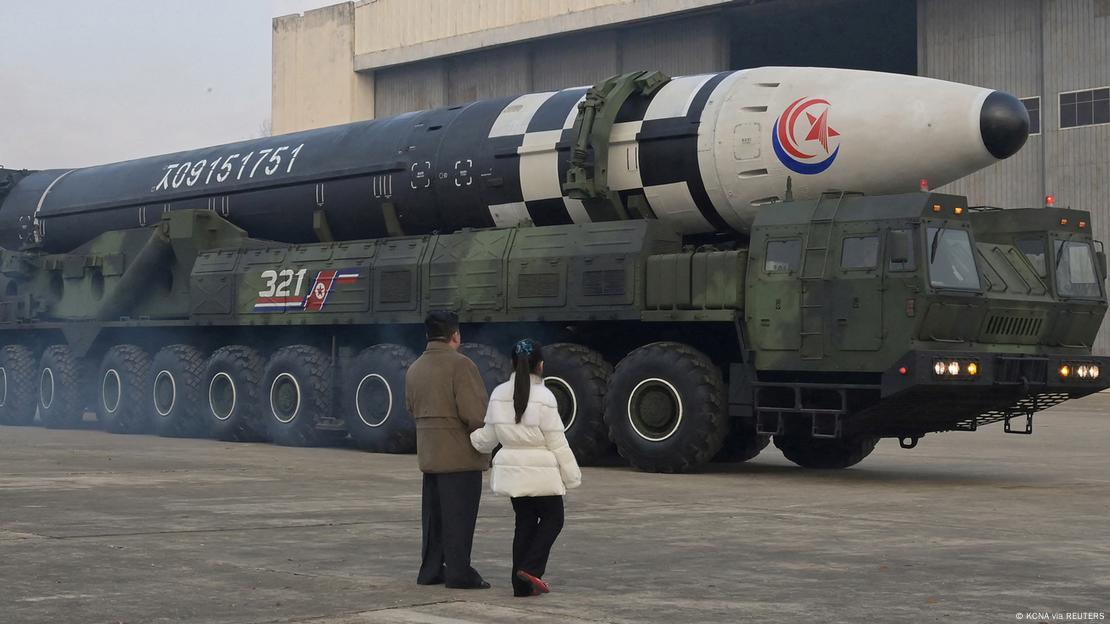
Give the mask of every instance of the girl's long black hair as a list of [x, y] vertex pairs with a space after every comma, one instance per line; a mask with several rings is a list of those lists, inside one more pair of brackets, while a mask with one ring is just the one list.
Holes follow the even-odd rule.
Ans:
[[512, 355], [512, 363], [515, 374], [515, 378], [513, 400], [515, 412], [516, 422], [520, 422], [528, 404], [531, 384], [530, 375], [539, 372], [539, 367], [543, 360], [542, 347], [536, 340], [526, 338], [516, 343], [513, 348]]

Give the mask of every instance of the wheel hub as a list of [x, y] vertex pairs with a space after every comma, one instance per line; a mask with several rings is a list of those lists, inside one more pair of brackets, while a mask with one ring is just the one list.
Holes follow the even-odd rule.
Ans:
[[393, 394], [389, 384], [381, 374], [372, 373], [363, 377], [356, 390], [356, 410], [361, 421], [369, 427], [379, 427], [387, 421], [391, 413], [393, 404]]
[[633, 390], [628, 401], [628, 414], [631, 425], [637, 434], [647, 440], [655, 442], [662, 441], [673, 435], [680, 425], [683, 414], [683, 408], [681, 398], [676, 388], [665, 380], [656, 378], [642, 380]]
[[215, 418], [222, 421], [227, 420], [234, 411], [237, 400], [237, 394], [234, 382], [226, 372], [218, 372], [210, 382], [209, 393], [210, 408]]
[[154, 384], [154, 403], [156, 411], [160, 416], [165, 417], [170, 415], [175, 405], [176, 397], [176, 383], [173, 375], [167, 370], [162, 370], [156, 376]]
[[568, 431], [576, 419], [577, 411], [577, 400], [573, 389], [565, 379], [558, 377], [550, 376], [544, 378], [544, 384], [552, 393], [556, 399], [558, 412], [564, 425], [564, 431]]
[[118, 372], [114, 369], [109, 369], [105, 374], [102, 380], [102, 404], [107, 413], [114, 413], [118, 408], [120, 403], [122, 392], [120, 378]]
[[270, 404], [272, 413], [277, 420], [282, 423], [290, 423], [297, 415], [301, 401], [301, 392], [297, 381], [290, 373], [281, 373], [274, 379], [270, 391]]

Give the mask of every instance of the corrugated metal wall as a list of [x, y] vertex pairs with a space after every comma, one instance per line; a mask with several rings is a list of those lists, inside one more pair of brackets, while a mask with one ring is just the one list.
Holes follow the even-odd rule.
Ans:
[[461, 104], [494, 97], [526, 93], [532, 90], [531, 65], [527, 48], [522, 45], [464, 55], [451, 58], [448, 64], [448, 105]]
[[660, 21], [645, 26], [621, 30], [620, 37], [621, 71], [658, 70], [672, 76], [697, 74], [727, 70], [729, 49], [725, 22], [719, 13], [700, 17]]
[[[975, 2], [963, 0], [923, 0], [919, 5], [919, 73], [926, 76], [998, 89], [1023, 97], [1042, 95], [1040, 0], [986, 0]], [[1013, 157], [942, 188], [945, 192], [967, 195], [972, 205], [991, 204], [1010, 207], [1038, 205], [1045, 195], [1042, 180], [1042, 136], [1032, 136], [1022, 151]]]
[[568, 87], [594, 84], [620, 72], [617, 33], [613, 29], [540, 41], [532, 45], [532, 76], [533, 88], [537, 91], [555, 90]]
[[[1041, 96], [1042, 135], [1031, 137], [1025, 148], [1015, 157], [945, 187], [947, 191], [968, 195], [971, 202], [1011, 206], [1039, 205], [1045, 194], [1054, 194], [1058, 205], [1091, 211], [1095, 238], [1110, 243], [1110, 124], [1060, 130], [1058, 99], [1060, 92], [1110, 86], [1110, 0], [919, 0], [919, 67], [922, 75], [1002, 89], [1021, 97]], [[1104, 325], [1095, 346], [1097, 353], [1110, 353], [1110, 327]]]
[[448, 58], [404, 65], [375, 72], [376, 86], [375, 113], [378, 118], [409, 111], [470, 102], [481, 99], [593, 84], [618, 72], [645, 69], [659, 69], [672, 75], [687, 75], [728, 69], [728, 40], [720, 20], [710, 16], [696, 16], [629, 28], [600, 30], [572, 36], [502, 47]]
[[433, 60], [375, 72], [375, 117], [382, 118], [406, 112], [447, 106], [447, 87], [448, 83], [445, 62], [441, 60]]

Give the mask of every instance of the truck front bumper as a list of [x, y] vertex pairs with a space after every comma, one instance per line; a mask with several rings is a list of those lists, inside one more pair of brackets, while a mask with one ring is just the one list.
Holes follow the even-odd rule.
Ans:
[[882, 374], [879, 402], [851, 417], [850, 429], [882, 436], [911, 436], [933, 431], [972, 430], [990, 423], [1020, 418], [1024, 421], [1032, 414], [1069, 399], [1079, 398], [1110, 387], [1110, 358], [1094, 356], [999, 354], [977, 352], [941, 352], [915, 351], [909, 353]]

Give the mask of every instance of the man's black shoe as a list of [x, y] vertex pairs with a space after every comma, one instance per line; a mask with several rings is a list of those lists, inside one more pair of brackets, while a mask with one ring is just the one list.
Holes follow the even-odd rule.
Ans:
[[452, 589], [488, 589], [492, 586], [484, 580], [480, 580], [476, 582], [461, 584], [446, 583], [446, 587]]

